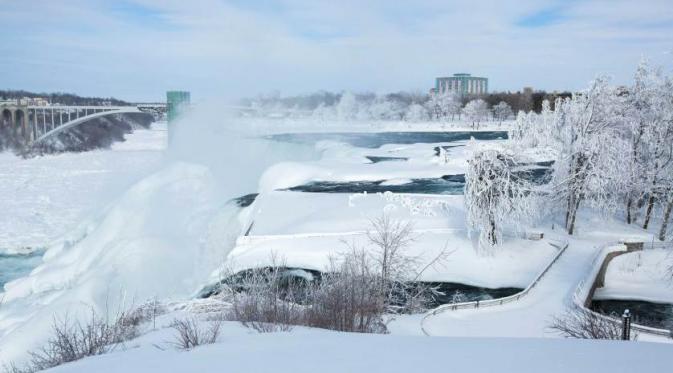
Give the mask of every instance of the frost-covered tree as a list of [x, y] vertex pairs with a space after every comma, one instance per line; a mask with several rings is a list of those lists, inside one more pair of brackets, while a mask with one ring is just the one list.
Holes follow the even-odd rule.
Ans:
[[648, 228], [655, 204], [667, 188], [665, 181], [669, 179], [670, 167], [673, 156], [672, 152], [673, 142], [673, 83], [670, 79], [659, 76], [655, 78], [651, 88], [652, 92], [648, 97], [650, 101], [648, 107], [642, 110], [640, 117], [646, 122], [644, 138], [643, 160], [642, 165], [645, 170], [645, 180], [646, 186], [645, 193], [647, 197], [646, 210], [643, 225], [644, 230]]
[[430, 114], [431, 119], [438, 120], [442, 118], [443, 114], [441, 104], [441, 98], [439, 94], [435, 93], [430, 95], [429, 100], [425, 104], [425, 108]]
[[339, 120], [345, 121], [352, 120], [356, 117], [358, 110], [358, 105], [356, 97], [352, 93], [348, 92], [344, 92], [341, 97], [336, 107], [336, 113]]
[[647, 139], [653, 128], [654, 112], [659, 109], [652, 106], [657, 93], [654, 89], [657, 72], [650, 68], [646, 61], [641, 61], [634, 78], [634, 83], [628, 93], [625, 108], [625, 117], [624, 134], [630, 146], [629, 154], [624, 165], [625, 174], [624, 183], [624, 190], [626, 202], [626, 219], [629, 224], [633, 222], [632, 211], [635, 204], [641, 204], [646, 196], [648, 187], [647, 176], [647, 152], [648, 148]]
[[658, 237], [659, 240], [662, 241], [666, 240], [669, 227], [669, 223], [673, 212], [673, 188], [669, 181], [669, 184], [662, 194], [661, 199], [663, 205], [664, 211], [662, 217], [662, 222], [659, 230]]
[[505, 121], [506, 120], [513, 115], [512, 109], [511, 109], [510, 105], [503, 101], [500, 102], [492, 108], [494, 119], [498, 121], [500, 125], [503, 121]]
[[405, 119], [409, 121], [418, 122], [424, 121], [428, 119], [428, 113], [425, 107], [417, 103], [413, 103], [408, 108], [405, 115]]
[[607, 78], [596, 79], [587, 91], [575, 95], [570, 99], [556, 102], [557, 127], [560, 131], [559, 136], [559, 156], [555, 163], [552, 184], [555, 188], [552, 195], [561, 200], [565, 210], [565, 225], [569, 234], [573, 234], [578, 210], [583, 200], [594, 206], [607, 207], [613, 202], [615, 181], [619, 176], [619, 164], [623, 155], [623, 146], [615, 144], [620, 140], [615, 134], [614, 89], [609, 86]]
[[534, 131], [538, 123], [537, 124], [538, 119], [536, 114], [532, 112], [527, 113], [520, 110], [516, 118], [514, 127], [511, 132], [512, 140], [518, 144], [525, 147], [537, 147], [537, 139]]
[[454, 121], [456, 114], [460, 120], [461, 105], [457, 96], [451, 92], [445, 92], [441, 93], [435, 93], [431, 94], [425, 106], [432, 119], [438, 120], [445, 119], [450, 119]]
[[471, 122], [473, 128], [476, 126], [477, 130], [478, 129], [480, 122], [488, 117], [488, 105], [484, 100], [480, 99], [476, 99], [467, 103], [463, 109], [463, 113], [466, 120]]
[[452, 92], [447, 92], [449, 93], [444, 94], [442, 100], [442, 107], [444, 108], [447, 119], [450, 115], [451, 121], [454, 121], [456, 116], [458, 116], [458, 120], [460, 120], [461, 110], [462, 112], [462, 106], [460, 101], [458, 97]]
[[374, 101], [369, 107], [369, 111], [372, 118], [376, 120], [399, 120], [403, 119], [406, 109], [399, 101], [389, 100], [383, 96], [378, 96]]
[[552, 111], [548, 102], [543, 102], [541, 114], [519, 112], [511, 134], [515, 144], [521, 147], [537, 147], [550, 152], [555, 158], [553, 177], [549, 194], [559, 210], [564, 210], [566, 215], [566, 227], [571, 235], [574, 231], [577, 212], [581, 205], [589, 205], [604, 213], [613, 211], [618, 205], [625, 204], [625, 216], [628, 223], [636, 221], [641, 211], [643, 216], [643, 228], [647, 229], [656, 213], [661, 210], [661, 225], [658, 238], [665, 239], [673, 210], [671, 191], [673, 190], [673, 81], [662, 74], [661, 69], [651, 68], [646, 62], [642, 62], [637, 69], [633, 85], [629, 87], [611, 87], [605, 78], [596, 79], [588, 90], [566, 99], [557, 99]]
[[530, 182], [513, 172], [513, 168], [516, 163], [512, 155], [498, 150], [477, 151], [468, 162], [468, 166], [465, 178], [465, 206], [467, 210], [468, 227], [479, 232], [479, 248], [487, 252], [495, 245], [501, 242], [504, 221], [508, 218], [522, 218], [530, 212], [527, 195], [531, 190]]
[[325, 121], [332, 120], [336, 119], [336, 111], [334, 106], [327, 106], [322, 103], [312, 111], [312, 116], [313, 118], [321, 121]]

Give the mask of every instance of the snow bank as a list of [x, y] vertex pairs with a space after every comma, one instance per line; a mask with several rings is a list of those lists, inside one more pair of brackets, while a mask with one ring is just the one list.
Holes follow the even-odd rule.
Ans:
[[302, 330], [290, 333], [245, 334], [240, 332], [226, 333], [217, 344], [202, 346], [187, 352], [177, 351], [169, 347], [165, 350], [157, 349], [151, 342], [162, 344], [161, 337], [147, 340], [137, 348], [89, 358], [55, 368], [48, 372], [204, 372], [273, 372], [312, 373], [319, 371], [324, 373], [419, 372], [443, 372], [448, 370], [466, 372], [515, 372], [519, 373], [558, 372], [663, 372], [669, 369], [670, 346], [662, 344], [558, 339], [554, 340], [498, 338], [487, 339], [471, 338], [414, 337], [337, 333], [315, 330]]
[[[429, 262], [444, 249], [452, 253], [443, 264], [428, 269], [423, 275], [422, 280], [455, 282], [484, 287], [526, 287], [553, 256], [556, 250], [544, 241], [531, 241], [510, 237], [493, 256], [481, 256], [476, 253], [475, 244], [465, 231], [465, 214], [462, 196], [403, 195], [390, 193], [376, 194], [337, 194], [277, 191], [260, 194], [249, 210], [249, 221], [246, 226], [252, 225], [248, 236], [240, 238], [236, 247], [228, 256], [232, 269], [243, 269], [271, 264], [272, 257], [283, 260], [287, 265], [324, 271], [328, 266], [330, 258], [349, 250], [349, 244], [368, 249], [370, 245], [365, 232], [371, 228], [371, 220], [381, 216], [384, 212], [393, 219], [412, 222], [414, 230], [414, 242], [406, 249], [406, 254], [419, 257], [422, 262]], [[219, 277], [214, 273], [213, 280]]]
[[622, 300], [638, 300], [659, 303], [666, 303], [673, 304], [673, 280], [668, 272], [669, 266], [673, 263], [671, 251], [663, 248], [629, 253], [614, 258], [608, 266], [605, 277], [605, 286], [596, 290], [594, 300], [607, 300], [611, 299]]

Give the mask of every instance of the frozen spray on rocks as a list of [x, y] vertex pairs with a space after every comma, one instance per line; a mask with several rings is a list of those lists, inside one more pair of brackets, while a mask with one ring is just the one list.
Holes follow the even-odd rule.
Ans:
[[28, 276], [7, 284], [0, 313], [0, 364], [13, 362], [20, 363], [28, 357], [26, 352], [41, 347], [50, 335], [53, 318], [67, 314], [71, 320], [86, 320], [92, 309], [101, 315], [152, 299], [176, 300], [190, 298], [208, 281], [213, 271], [222, 264], [242, 228], [238, 221], [239, 206], [229, 200], [258, 190], [258, 180], [266, 168], [279, 161], [309, 159], [315, 156], [313, 147], [262, 140], [258, 129], [239, 126], [236, 118], [218, 109], [218, 105], [201, 104], [175, 123], [171, 146], [167, 149], [161, 168], [122, 192], [96, 218], [81, 224], [77, 231], [68, 236], [77, 238], [65, 245], [61, 243], [48, 248], [43, 263]]

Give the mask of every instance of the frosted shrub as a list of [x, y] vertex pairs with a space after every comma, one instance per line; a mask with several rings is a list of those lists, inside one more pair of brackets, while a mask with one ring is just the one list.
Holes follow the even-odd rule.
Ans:
[[5, 367], [6, 371], [17, 373], [27, 373], [40, 371], [90, 356], [108, 353], [124, 342], [134, 338], [138, 336], [138, 326], [148, 320], [145, 313], [135, 310], [120, 313], [112, 320], [99, 316], [92, 308], [90, 320], [84, 322], [71, 320], [67, 314], [62, 319], [54, 318], [52, 326], [52, 336], [44, 347], [36, 351], [30, 352], [31, 359], [27, 365], [21, 368], [15, 366]]
[[382, 320], [382, 316], [387, 309], [387, 304], [384, 287], [380, 276], [372, 271], [372, 266], [367, 254], [362, 251], [355, 251], [344, 256], [340, 262], [332, 261], [331, 273], [324, 276], [320, 284], [314, 287], [311, 296], [311, 306], [306, 309], [305, 316], [306, 325], [340, 331], [376, 333], [386, 332], [386, 327]]
[[256, 270], [248, 272], [237, 287], [241, 290], [233, 295], [232, 306], [228, 316], [231, 320], [240, 321], [244, 325], [260, 332], [286, 331], [291, 330], [292, 326], [300, 324], [302, 316], [301, 305], [295, 302], [294, 287], [292, 283], [284, 283], [281, 273], [282, 267], [274, 267], [261, 270]]
[[[575, 307], [567, 310], [565, 314], [559, 317], [555, 317], [551, 324], [550, 328], [559, 332], [566, 337], [584, 339], [598, 339], [619, 340], [622, 336], [622, 328], [619, 322], [612, 320], [607, 317], [602, 317], [593, 312], [577, 307]], [[632, 334], [634, 340], [638, 337], [634, 334]]]
[[231, 308], [227, 315], [228, 319], [238, 321], [259, 332], [289, 331], [296, 325], [324, 328], [332, 330], [360, 332], [382, 332], [386, 330], [382, 322], [382, 316], [386, 308], [378, 278], [373, 272], [367, 256], [362, 252], [344, 255], [337, 260], [333, 260], [329, 270], [320, 280], [309, 284], [286, 278], [281, 275], [284, 268], [271, 268], [249, 272], [237, 287], [240, 291], [233, 295]]
[[212, 344], [216, 342], [220, 332], [220, 328], [221, 324], [220, 320], [216, 320], [209, 323], [207, 327], [200, 325], [194, 318], [187, 318], [189, 319], [178, 320], [174, 320], [171, 326], [177, 333], [174, 345], [181, 349], [186, 350], [205, 344]]

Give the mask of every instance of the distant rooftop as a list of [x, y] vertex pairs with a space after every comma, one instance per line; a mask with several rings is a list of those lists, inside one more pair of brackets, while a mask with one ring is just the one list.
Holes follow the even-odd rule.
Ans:
[[467, 77], [472, 75], [468, 73], [456, 73], [454, 74], [453, 75], [453, 76], [458, 77]]

